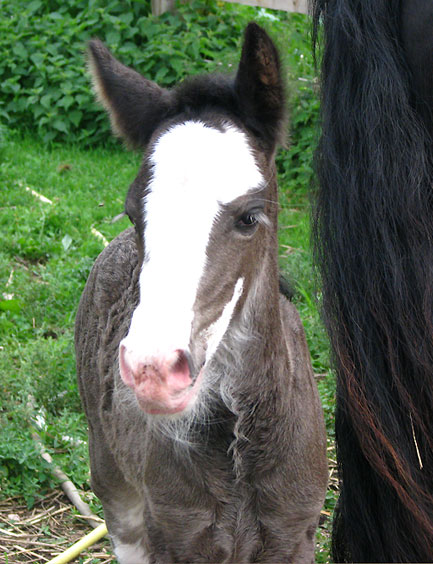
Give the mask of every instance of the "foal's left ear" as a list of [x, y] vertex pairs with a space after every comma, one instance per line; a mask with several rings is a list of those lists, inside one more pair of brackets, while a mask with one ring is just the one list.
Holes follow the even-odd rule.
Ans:
[[235, 81], [235, 89], [241, 111], [246, 123], [262, 140], [269, 150], [274, 150], [276, 143], [284, 143], [285, 137], [285, 119], [286, 107], [284, 81], [282, 77], [280, 60], [277, 49], [266, 31], [255, 23], [250, 23], [245, 30], [244, 40], [241, 57]]

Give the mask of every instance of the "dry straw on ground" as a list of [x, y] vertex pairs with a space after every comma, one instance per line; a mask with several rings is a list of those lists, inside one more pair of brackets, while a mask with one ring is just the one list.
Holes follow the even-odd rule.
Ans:
[[[78, 515], [63, 491], [51, 491], [43, 500], [36, 502], [31, 511], [16, 498], [11, 498], [0, 502], [0, 562], [11, 564], [26, 563], [39, 564], [47, 562], [71, 546], [86, 534], [92, 530], [86, 518]], [[86, 564], [94, 563], [105, 564], [111, 562], [115, 562], [108, 539], [106, 538], [91, 547], [80, 556], [79, 562]]]

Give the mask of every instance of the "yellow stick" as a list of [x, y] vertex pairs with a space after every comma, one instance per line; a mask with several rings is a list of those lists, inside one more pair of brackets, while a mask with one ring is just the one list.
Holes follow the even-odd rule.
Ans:
[[65, 564], [69, 562], [90, 546], [94, 544], [99, 540], [106, 535], [108, 531], [105, 522], [96, 528], [61, 554], [56, 557], [48, 562], [48, 564]]

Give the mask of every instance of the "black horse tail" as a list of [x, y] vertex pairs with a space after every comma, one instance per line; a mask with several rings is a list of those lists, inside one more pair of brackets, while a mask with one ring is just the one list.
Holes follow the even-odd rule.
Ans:
[[420, 108], [416, 82], [403, 45], [400, 19], [402, 0], [313, 0], [314, 41], [320, 44], [323, 24], [322, 81], [322, 134], [316, 156], [316, 167], [319, 183], [313, 214], [313, 237], [315, 257], [322, 278], [324, 319], [330, 336], [337, 379], [336, 439], [341, 488], [333, 529], [333, 558], [339, 562], [433, 562], [433, 170], [431, 126]]

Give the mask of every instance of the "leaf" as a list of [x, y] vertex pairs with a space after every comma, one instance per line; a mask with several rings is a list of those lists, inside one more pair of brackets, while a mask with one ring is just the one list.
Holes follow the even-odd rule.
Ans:
[[133, 19], [133, 14], [130, 12], [129, 12], [119, 15], [119, 20], [121, 21], [128, 26], [130, 25]]
[[52, 124], [53, 127], [59, 131], [66, 133], [68, 133], [69, 129], [67, 123], [64, 121], [58, 118], [59, 119], [54, 120]]
[[73, 125], [77, 127], [79, 124], [82, 118], [83, 114], [83, 112], [79, 110], [74, 110], [68, 113], [68, 115], [70, 120], [73, 124]]
[[109, 45], [115, 46], [119, 44], [120, 42], [120, 33], [116, 31], [109, 31], [106, 36], [106, 40]]
[[20, 89], [20, 84], [15, 82], [14, 79], [7, 79], [9, 80], [5, 81], [2, 88], [3, 92], [10, 92], [17, 93]]
[[38, 0], [34, 0], [27, 5], [27, 10], [30, 14], [34, 14], [42, 5], [42, 1]]
[[46, 95], [42, 96], [40, 102], [43, 107], [47, 108], [47, 109], [51, 107], [51, 103], [52, 97], [50, 94], [44, 94]]
[[22, 43], [21, 42], [17, 42], [13, 47], [12, 52], [20, 58], [23, 59], [27, 59], [28, 55], [28, 53], [26, 49]]
[[18, 313], [22, 310], [23, 305], [21, 301], [17, 299], [12, 299], [8, 300], [4, 300], [0, 301], [0, 310], [3, 311], [9, 311], [13, 313]]
[[30, 55], [30, 58], [31, 60], [37, 67], [41, 65], [45, 58], [45, 55], [41, 53], [34, 53]]
[[67, 233], [63, 238], [62, 241], [62, 245], [64, 249], [65, 253], [69, 249], [71, 245], [73, 240], [72, 239]]
[[74, 99], [73, 97], [69, 95], [65, 95], [63, 98], [62, 97], [58, 103], [58, 106], [64, 107], [66, 110], [74, 103]]
[[51, 141], [56, 137], [56, 133], [52, 131], [47, 131], [42, 135], [42, 139], [45, 143], [49, 143]]
[[155, 76], [154, 81], [158, 83], [162, 82], [164, 77], [168, 74], [169, 70], [167, 67], [161, 67], [157, 72]]

